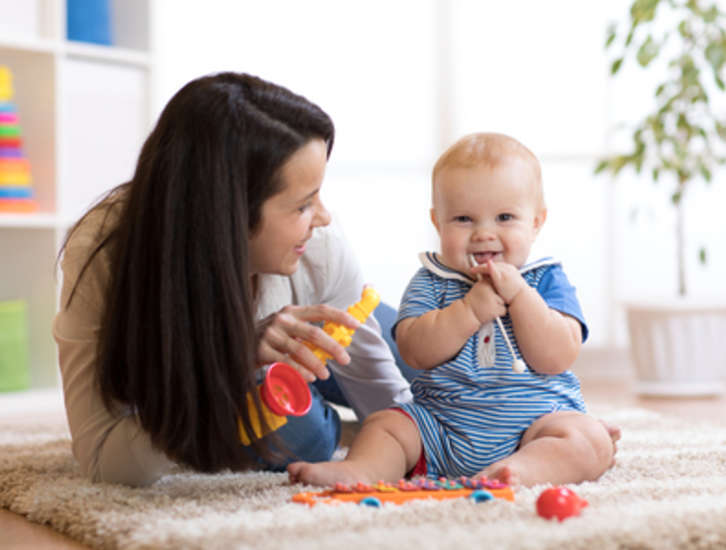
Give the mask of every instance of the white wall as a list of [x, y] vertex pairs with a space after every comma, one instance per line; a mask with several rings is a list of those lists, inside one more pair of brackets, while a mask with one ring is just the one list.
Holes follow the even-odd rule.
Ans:
[[[435, 235], [428, 220], [430, 167], [444, 147], [463, 134], [475, 130], [501, 131], [517, 137], [541, 157], [550, 216], [534, 252], [560, 257], [578, 290], [591, 329], [590, 347], [625, 346], [621, 301], [676, 293], [672, 230], [673, 221], [664, 187], [626, 177], [613, 186], [607, 177], [593, 177], [595, 160], [618, 143], [611, 129], [619, 122], [632, 120], [650, 100], [642, 76], [630, 72], [612, 82], [607, 78], [610, 59], [603, 50], [607, 22], [626, 15], [627, 0], [604, 2], [517, 0], [369, 0], [365, 2], [326, 0], [205, 0], [157, 0], [153, 34], [156, 60], [154, 103], [157, 111], [182, 84], [204, 73], [223, 70], [246, 71], [284, 85], [320, 104], [334, 119], [338, 132], [323, 197], [340, 219], [371, 281], [388, 301], [395, 304], [417, 265], [416, 252], [436, 247]], [[695, 192], [688, 205], [690, 281], [695, 293], [726, 302], [726, 226], [720, 213], [726, 203], [726, 187], [716, 173], [712, 193]], [[696, 249], [704, 243], [709, 248], [711, 264], [707, 271], [695, 264]], [[632, 207], [639, 206], [637, 221], [631, 221]]]

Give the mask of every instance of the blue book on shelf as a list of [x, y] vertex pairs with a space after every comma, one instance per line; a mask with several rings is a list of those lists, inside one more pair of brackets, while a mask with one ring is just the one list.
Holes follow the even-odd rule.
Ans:
[[67, 0], [67, 34], [68, 40], [86, 42], [97, 44], [112, 45], [111, 18], [111, 0]]

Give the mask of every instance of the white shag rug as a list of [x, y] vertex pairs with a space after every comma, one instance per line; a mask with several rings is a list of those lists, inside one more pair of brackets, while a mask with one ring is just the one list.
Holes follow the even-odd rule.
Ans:
[[0, 421], [0, 507], [15, 512], [95, 548], [153, 549], [274, 549], [287, 550], [451, 549], [491, 547], [525, 549], [613, 549], [726, 548], [726, 428], [688, 422], [639, 409], [596, 411], [623, 430], [615, 467], [596, 482], [569, 487], [590, 503], [580, 516], [560, 522], [544, 520], [535, 514], [535, 500], [545, 486], [517, 490], [514, 504], [499, 499], [478, 505], [465, 499], [446, 501], [422, 501], [401, 505], [387, 504], [379, 509], [352, 504], [305, 506], [290, 502], [291, 495], [311, 487], [289, 485], [284, 474], [262, 473], [203, 475], [184, 473], [166, 477], [150, 488], [138, 489], [84, 481], [70, 452], [70, 443], [63, 425], [42, 426]]

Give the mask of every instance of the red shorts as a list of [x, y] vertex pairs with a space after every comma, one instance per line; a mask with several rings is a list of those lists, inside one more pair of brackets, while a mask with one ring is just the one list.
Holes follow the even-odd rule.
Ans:
[[[418, 460], [414, 466], [406, 475], [406, 477], [426, 476], [427, 468], [424, 450], [423, 451], [423, 446]], [[409, 418], [416, 426], [414, 419], [405, 411], [401, 409], [397, 408], [393, 408], [393, 410], [397, 411]]]

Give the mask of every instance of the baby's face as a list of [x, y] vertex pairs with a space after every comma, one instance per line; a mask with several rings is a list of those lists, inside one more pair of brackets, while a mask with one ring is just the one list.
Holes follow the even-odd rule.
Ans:
[[526, 263], [531, 247], [547, 215], [539, 191], [540, 183], [535, 172], [527, 161], [515, 157], [495, 167], [484, 165], [467, 168], [445, 167], [437, 176], [434, 182], [434, 206], [431, 211], [432, 220], [440, 236], [442, 260], [449, 267], [467, 273], [470, 266], [469, 255], [473, 254], [478, 264], [490, 259], [496, 262], [506, 262], [519, 268]]

